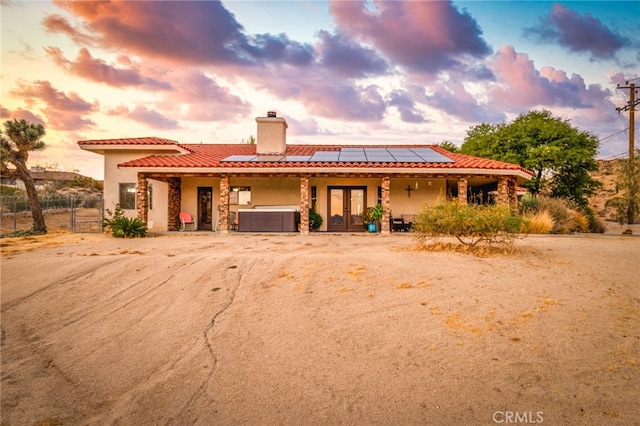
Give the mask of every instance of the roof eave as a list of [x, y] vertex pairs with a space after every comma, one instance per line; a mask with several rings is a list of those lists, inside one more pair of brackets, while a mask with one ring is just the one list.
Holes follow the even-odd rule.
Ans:
[[178, 145], [161, 145], [147, 144], [143, 145], [121, 144], [79, 144], [79, 147], [84, 150], [104, 155], [108, 151], [156, 151], [164, 153], [171, 152], [178, 154], [189, 154], [190, 151]]
[[231, 174], [235, 173], [248, 174], [298, 173], [302, 174], [317, 173], [329, 173], [342, 174], [349, 173], [364, 174], [368, 173], [396, 175], [409, 173], [417, 175], [436, 175], [441, 174], [464, 175], [484, 175], [513, 176], [517, 178], [519, 183], [529, 181], [533, 176], [521, 170], [503, 169], [450, 168], [385, 168], [363, 167], [322, 167], [318, 168], [300, 167], [270, 167], [266, 168], [250, 167], [227, 167], [223, 168], [217, 167], [145, 167], [123, 166], [119, 165], [118, 168], [128, 168], [135, 169], [139, 172], [150, 173], [200, 173]]

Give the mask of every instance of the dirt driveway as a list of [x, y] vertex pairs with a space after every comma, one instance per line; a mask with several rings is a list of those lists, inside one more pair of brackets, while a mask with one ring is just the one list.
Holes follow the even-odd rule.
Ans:
[[417, 251], [408, 235], [181, 235], [122, 241], [99, 235], [63, 234], [19, 240], [1, 239], [2, 387], [2, 425], [65, 424], [329, 425], [497, 424], [514, 423], [630, 425], [640, 422], [640, 238], [604, 235], [530, 237], [518, 242], [515, 254], [480, 257], [458, 253]]

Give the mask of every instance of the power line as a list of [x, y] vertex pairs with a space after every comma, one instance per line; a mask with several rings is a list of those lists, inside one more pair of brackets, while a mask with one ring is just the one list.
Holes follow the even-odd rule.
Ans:
[[602, 142], [615, 136], [622, 133], [623, 133], [630, 129], [628, 127], [624, 129], [615, 133], [600, 139], [598, 140], [601, 142]]

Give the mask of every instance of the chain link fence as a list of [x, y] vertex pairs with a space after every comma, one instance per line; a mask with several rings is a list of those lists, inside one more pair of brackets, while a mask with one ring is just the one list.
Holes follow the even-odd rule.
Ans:
[[[101, 232], [104, 212], [104, 202], [101, 195], [49, 195], [39, 197], [40, 204], [45, 217], [45, 221], [48, 231]], [[17, 231], [32, 229], [32, 220], [28, 197], [23, 196], [0, 196], [0, 205], [1, 221], [0, 234], [4, 235], [13, 233]]]

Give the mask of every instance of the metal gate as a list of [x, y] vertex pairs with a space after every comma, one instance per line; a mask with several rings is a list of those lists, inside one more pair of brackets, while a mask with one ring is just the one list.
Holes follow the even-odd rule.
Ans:
[[[45, 223], [49, 231], [95, 232], [102, 233], [104, 201], [101, 195], [51, 195], [39, 197], [40, 204], [45, 218]], [[2, 219], [2, 234], [14, 233], [19, 230], [26, 230], [31, 228], [31, 213], [27, 196], [0, 196], [0, 212]]]

